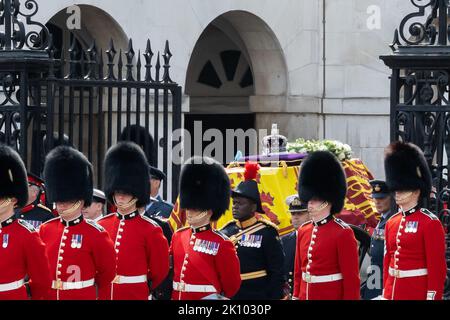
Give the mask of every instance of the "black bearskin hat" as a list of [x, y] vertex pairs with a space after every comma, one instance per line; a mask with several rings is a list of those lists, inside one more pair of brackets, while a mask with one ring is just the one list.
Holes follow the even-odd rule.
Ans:
[[154, 157], [153, 153], [154, 147], [154, 141], [150, 133], [144, 127], [136, 125], [131, 125], [124, 128], [120, 136], [119, 141], [129, 141], [133, 142], [137, 144], [141, 147], [145, 154], [149, 165], [154, 166]]
[[421, 189], [421, 197], [428, 197], [431, 191], [432, 183], [431, 173], [423, 153], [417, 146], [411, 143], [393, 142], [385, 149], [385, 165], [386, 183], [391, 191], [403, 191], [416, 190]]
[[22, 207], [26, 205], [28, 201], [28, 189], [27, 174], [24, 163], [17, 152], [10, 147], [0, 143], [0, 198], [17, 198], [17, 207]]
[[93, 180], [92, 165], [84, 155], [80, 151], [68, 146], [58, 146], [51, 151], [46, 157], [44, 169], [44, 177], [46, 189], [46, 194], [50, 203], [84, 200], [84, 205], [88, 206], [92, 203], [93, 185]]
[[224, 167], [216, 161], [207, 157], [193, 157], [185, 162], [182, 168], [180, 176], [180, 205], [181, 209], [212, 210], [213, 214], [210, 220], [216, 221], [224, 214], [229, 207], [231, 190], [230, 185], [230, 181]]
[[113, 195], [117, 191], [132, 195], [137, 199], [136, 207], [143, 207], [150, 202], [150, 192], [148, 163], [145, 155], [142, 149], [136, 144], [132, 142], [122, 141], [110, 148], [105, 157], [104, 167], [105, 187], [105, 193], [109, 201], [114, 204]]
[[347, 190], [346, 175], [340, 162], [330, 151], [318, 151], [310, 154], [302, 164], [301, 167], [298, 186], [299, 197], [302, 202], [306, 203], [313, 198], [318, 198], [322, 200], [327, 201], [331, 204], [331, 213], [334, 214], [338, 213], [343, 209]]

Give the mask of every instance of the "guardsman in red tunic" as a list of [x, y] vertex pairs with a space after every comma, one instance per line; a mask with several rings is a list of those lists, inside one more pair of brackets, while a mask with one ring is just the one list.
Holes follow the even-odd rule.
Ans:
[[143, 208], [149, 201], [149, 176], [147, 160], [144, 153], [134, 142], [120, 142], [109, 150], [105, 158], [105, 191], [109, 201], [114, 203], [118, 211], [103, 218], [99, 222], [108, 232], [115, 244], [117, 275], [110, 287], [111, 300], [149, 300], [150, 290], [156, 288], [168, 274], [169, 268], [169, 246], [161, 228], [157, 223], [139, 213], [138, 208]]
[[27, 176], [24, 164], [16, 151], [6, 145], [0, 145], [0, 269], [0, 300], [24, 300], [28, 299], [27, 291], [25, 285], [25, 279], [28, 275], [31, 294], [31, 298], [36, 300], [47, 299], [50, 286], [50, 278], [49, 267], [44, 244], [33, 227], [24, 221], [16, 218], [14, 212], [14, 206], [21, 207], [27, 204], [28, 196]]
[[40, 235], [46, 246], [52, 278], [51, 299], [62, 300], [84, 300], [109, 299], [108, 292], [110, 285], [116, 274], [114, 245], [106, 231], [99, 225], [92, 221], [83, 219], [82, 210], [83, 206], [89, 206], [92, 200], [93, 187], [92, 182], [92, 167], [84, 155], [71, 147], [61, 146], [52, 150], [47, 156], [44, 169], [44, 175], [47, 186], [47, 195], [50, 202], [56, 203], [56, 208], [60, 216], [41, 225], [40, 230]]
[[431, 174], [422, 151], [415, 144], [396, 142], [387, 147], [385, 160], [386, 182], [391, 190], [395, 191], [395, 199], [400, 211], [388, 220], [385, 230], [385, 255], [383, 269], [383, 277], [384, 285], [383, 298], [390, 300], [438, 300], [442, 299], [447, 270], [445, 256], [445, 234], [442, 224], [436, 216], [426, 209], [421, 208], [424, 199], [429, 197], [431, 189]]
[[328, 151], [319, 151], [310, 154], [301, 167], [299, 181], [299, 197], [301, 201], [308, 204], [308, 210], [311, 220], [300, 227], [298, 231], [294, 277], [294, 288], [293, 299], [308, 300], [360, 300], [360, 283], [357, 242], [351, 227], [333, 216], [343, 209], [347, 188], [346, 179], [342, 166], [336, 157]]
[[240, 265], [234, 245], [226, 236], [212, 228], [211, 221], [217, 221], [229, 207], [230, 199], [230, 181], [222, 165], [210, 158], [195, 157], [188, 160], [182, 168], [180, 179], [180, 207], [186, 210], [187, 220], [190, 226], [176, 231], [173, 236], [170, 251], [173, 260], [174, 272], [172, 300], [225, 299], [230, 298], [236, 294], [241, 284]]

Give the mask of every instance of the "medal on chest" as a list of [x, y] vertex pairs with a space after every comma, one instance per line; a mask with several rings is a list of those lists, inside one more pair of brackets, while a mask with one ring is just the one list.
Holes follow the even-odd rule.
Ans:
[[3, 234], [2, 241], [2, 248], [6, 249], [8, 247], [9, 241], [9, 234]]
[[417, 233], [418, 229], [418, 226], [419, 222], [417, 221], [409, 221], [406, 223], [405, 232], [406, 233]]
[[261, 235], [248, 235], [244, 234], [242, 237], [240, 242], [239, 243], [242, 247], [246, 247], [259, 248], [261, 247], [263, 236]]
[[203, 253], [214, 256], [217, 255], [219, 248], [220, 244], [215, 242], [205, 240], [197, 239], [193, 248], [194, 251]]
[[73, 236], [72, 234], [71, 247], [71, 248], [76, 249], [80, 249], [82, 246], [83, 235], [78, 234], [74, 234]]
[[385, 240], [385, 230], [383, 229], [375, 229], [374, 232], [374, 236], [373, 234], [374, 240]]

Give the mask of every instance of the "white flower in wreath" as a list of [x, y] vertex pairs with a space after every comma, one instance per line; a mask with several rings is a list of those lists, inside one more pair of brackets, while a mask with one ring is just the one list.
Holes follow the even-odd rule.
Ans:
[[351, 152], [351, 148], [348, 144], [344, 144], [343, 147], [345, 152]]
[[340, 161], [344, 161], [346, 158], [346, 156], [344, 152], [340, 152], [342, 153], [339, 153], [338, 157]]
[[319, 145], [317, 149], [319, 151], [326, 151], [329, 149], [324, 145]]

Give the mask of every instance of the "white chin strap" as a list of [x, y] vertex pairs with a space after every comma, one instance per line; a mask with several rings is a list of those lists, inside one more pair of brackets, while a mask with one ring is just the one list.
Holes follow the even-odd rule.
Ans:
[[329, 204], [327, 201], [324, 201], [323, 203], [316, 208], [314, 208], [308, 211], [313, 213], [321, 211], [326, 208]]
[[12, 200], [12, 198], [7, 198], [3, 200], [0, 204], [0, 209], [3, 209], [7, 207], [11, 204]]
[[129, 203], [123, 205], [119, 205], [116, 201], [115, 197], [113, 197], [114, 203], [117, 208], [121, 210], [125, 211], [137, 203], [138, 199], [136, 198], [134, 198], [128, 202]]
[[208, 212], [209, 211], [205, 211], [194, 217], [190, 217], [190, 215], [188, 214], [186, 215], [188, 223], [191, 224], [196, 224], [201, 221], [207, 216]]
[[79, 201], [75, 202], [73, 206], [68, 209], [60, 211], [58, 209], [59, 214], [62, 215], [67, 215], [71, 214], [79, 209], [81, 205], [81, 200], [77, 200]]
[[400, 198], [396, 197], [396, 200], [399, 201], [403, 201], [409, 198], [413, 195], [413, 192], [407, 192], [404, 196]]

